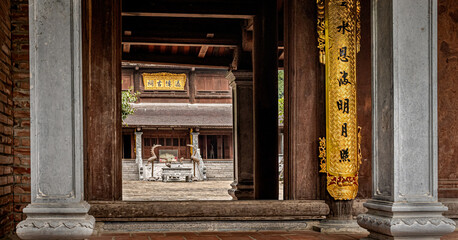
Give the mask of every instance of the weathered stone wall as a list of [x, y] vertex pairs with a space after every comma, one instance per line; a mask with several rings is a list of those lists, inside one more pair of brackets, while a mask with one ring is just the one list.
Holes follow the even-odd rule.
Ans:
[[0, 238], [1, 238], [9, 233], [14, 229], [13, 214], [13, 159], [12, 155], [13, 131], [13, 119], [12, 114], [13, 110], [12, 91], [11, 64], [11, 16], [10, 14], [11, 4], [10, 0], [1, 0], [0, 3]]
[[438, 102], [438, 114], [439, 156], [439, 197], [444, 198], [458, 198], [458, 167], [457, 163], [458, 155], [458, 86], [458, 78], [456, 77], [458, 73], [458, 1], [454, 0], [439, 0], [438, 11]]

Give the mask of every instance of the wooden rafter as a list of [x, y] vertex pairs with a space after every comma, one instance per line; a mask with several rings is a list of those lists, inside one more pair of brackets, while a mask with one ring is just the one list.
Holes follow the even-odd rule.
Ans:
[[198, 56], [200, 58], [205, 58], [205, 56], [208, 50], [209, 46], [207, 45], [203, 45], [200, 49]]

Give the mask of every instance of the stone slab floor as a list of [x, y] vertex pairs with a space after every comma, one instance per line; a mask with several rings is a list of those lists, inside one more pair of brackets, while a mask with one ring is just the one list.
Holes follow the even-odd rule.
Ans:
[[[99, 236], [95, 236], [89, 239], [91, 240], [148, 240], [353, 240], [362, 238], [366, 236], [365, 234], [322, 234], [311, 231], [259, 231], [257, 232], [218, 232], [174, 233], [128, 233], [106, 234]], [[458, 231], [441, 238], [443, 240], [454, 240], [458, 239]]]
[[[233, 181], [210, 181], [188, 182], [172, 182], [150, 181], [133, 181], [123, 180], [123, 201], [178, 201], [201, 200], [229, 200], [233, 199], [229, 196], [228, 191], [231, 187], [230, 185]], [[282, 191], [280, 191], [279, 199], [282, 199]], [[284, 186], [280, 185], [280, 189], [282, 190]]]

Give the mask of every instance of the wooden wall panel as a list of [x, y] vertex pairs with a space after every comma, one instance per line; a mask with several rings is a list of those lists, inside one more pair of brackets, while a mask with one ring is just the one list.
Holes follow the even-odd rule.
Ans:
[[458, 88], [458, 78], [456, 77], [458, 72], [458, 1], [454, 0], [439, 0], [438, 11], [438, 85], [438, 134], [439, 138], [438, 142], [439, 156], [439, 189], [438, 193], [440, 198], [458, 198], [458, 166], [457, 162], [458, 156], [458, 100], [457, 96]]

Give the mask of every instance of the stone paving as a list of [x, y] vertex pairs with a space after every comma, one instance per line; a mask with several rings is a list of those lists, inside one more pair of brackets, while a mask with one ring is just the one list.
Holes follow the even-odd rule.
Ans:
[[[229, 200], [233, 199], [229, 196], [228, 191], [231, 187], [230, 185], [233, 181], [211, 181], [189, 182], [172, 182], [150, 181], [133, 181], [123, 180], [123, 201], [178, 201], [201, 200]], [[282, 199], [282, 191], [280, 191], [279, 199]], [[280, 185], [280, 189], [283, 189], [282, 185]]]
[[[206, 232], [184, 233], [131, 233], [109, 234], [105, 234], [98, 236], [91, 237], [90, 240], [147, 240], [351, 240], [360, 239], [366, 237], [366, 234], [323, 234], [311, 231], [259, 231], [255, 232]], [[458, 231], [451, 234], [443, 237], [440, 240], [447, 240], [458, 239]]]

